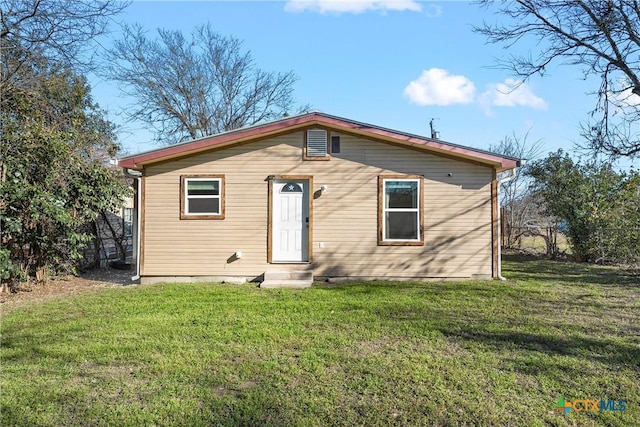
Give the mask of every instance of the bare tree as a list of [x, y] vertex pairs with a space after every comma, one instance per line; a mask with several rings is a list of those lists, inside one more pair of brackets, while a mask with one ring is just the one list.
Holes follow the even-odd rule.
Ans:
[[[0, 126], [3, 130], [2, 140], [3, 150], [10, 146], [9, 136], [14, 129], [10, 126], [10, 122], [20, 123], [20, 118], [29, 103], [28, 119], [34, 121], [36, 117], [46, 119], [48, 125], [61, 129], [71, 128], [82, 119], [70, 116], [66, 108], [81, 99], [78, 109], [85, 108], [97, 113], [98, 108], [87, 91], [86, 79], [82, 76], [91, 62], [91, 55], [84, 55], [89, 51], [95, 52], [95, 38], [106, 32], [109, 21], [128, 5], [130, 1], [112, 0], [0, 0]], [[106, 121], [94, 120], [93, 125], [103, 124], [101, 136], [104, 140], [91, 139], [86, 135], [77, 145], [86, 152], [84, 157], [91, 161], [100, 156], [113, 155], [117, 147], [113, 138], [113, 128]], [[63, 101], [50, 95], [69, 84], [77, 89], [68, 94]], [[23, 132], [15, 132], [19, 137], [13, 143], [19, 145], [28, 137]], [[5, 155], [0, 160], [0, 168], [4, 167]]]
[[127, 6], [128, 1], [112, 0], [76, 0], [72, 1], [56, 0], [0, 0], [0, 38], [3, 61], [2, 82], [6, 83], [23, 64], [31, 60], [28, 52], [35, 52], [65, 66], [87, 65], [88, 61], [81, 54], [90, 50], [90, 42], [99, 35], [105, 33], [110, 18], [119, 13]]
[[524, 249], [523, 240], [524, 237], [541, 237], [545, 243], [545, 251], [547, 256], [551, 258], [556, 258], [560, 253], [560, 249], [558, 245], [558, 238], [560, 231], [562, 221], [558, 218], [547, 213], [545, 199], [528, 187], [527, 192], [522, 194], [521, 197], [515, 200], [504, 208], [504, 246], [513, 249]]
[[523, 137], [519, 137], [515, 134], [503, 138], [498, 144], [489, 146], [489, 151], [516, 158], [525, 160], [524, 164], [519, 168], [517, 173], [512, 179], [504, 181], [501, 185], [500, 192], [502, 210], [501, 214], [503, 229], [503, 245], [508, 248], [513, 248], [519, 244], [523, 236], [532, 235], [541, 235], [539, 222], [540, 217], [538, 208], [535, 204], [529, 189], [529, 178], [526, 174], [528, 166], [526, 162], [537, 158], [542, 150], [542, 141], [528, 142], [529, 131]]
[[538, 0], [518, 0], [506, 2], [491, 0], [478, 0], [480, 4], [489, 8], [497, 3], [498, 13], [507, 19], [506, 23], [492, 25], [485, 23], [474, 30], [485, 35], [490, 43], [502, 43], [509, 49], [525, 38], [532, 38], [539, 50], [536, 54], [525, 56], [511, 55], [498, 63], [525, 80], [534, 75], [543, 75], [551, 62], [558, 62], [580, 66], [585, 76], [598, 76], [601, 85], [593, 92], [599, 96], [589, 123], [582, 127], [589, 148], [608, 155], [633, 157], [640, 156], [640, 72], [640, 3], [636, 0], [560, 0], [556, 1]]
[[130, 120], [139, 120], [155, 131], [159, 142], [174, 143], [235, 129], [263, 121], [281, 117], [293, 107], [293, 85], [297, 78], [292, 71], [281, 73], [263, 71], [257, 67], [248, 51], [243, 51], [241, 40], [216, 34], [209, 25], [202, 25], [196, 28], [190, 39], [186, 39], [180, 31], [158, 29], [158, 39], [149, 39], [139, 25], [125, 26], [123, 39], [115, 42], [108, 55], [111, 66], [108, 72], [109, 77], [123, 84], [122, 89], [124, 93], [136, 99], [136, 104], [125, 111]]
[[489, 146], [488, 150], [492, 152], [523, 160], [523, 164], [518, 170], [518, 172], [514, 178], [502, 184], [501, 193], [501, 204], [505, 205], [516, 199], [522, 197], [528, 188], [527, 178], [525, 174], [527, 167], [527, 161], [534, 160], [541, 154], [543, 147], [542, 140], [537, 140], [533, 142], [529, 142], [529, 130], [523, 137], [519, 137], [515, 133], [506, 136], [497, 144]]

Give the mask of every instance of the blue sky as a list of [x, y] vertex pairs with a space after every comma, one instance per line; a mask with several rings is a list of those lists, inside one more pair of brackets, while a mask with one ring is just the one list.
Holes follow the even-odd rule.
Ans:
[[[218, 33], [239, 37], [260, 68], [270, 71], [294, 71], [299, 79], [294, 87], [297, 102], [327, 113], [415, 134], [429, 135], [429, 121], [433, 118], [443, 140], [482, 149], [514, 134], [521, 139], [527, 132], [529, 141], [542, 140], [544, 152], [563, 148], [571, 152], [574, 142], [580, 142], [580, 123], [586, 119], [595, 102], [595, 97], [586, 93], [597, 88], [597, 82], [584, 81], [580, 68], [568, 65], [551, 67], [544, 78], [536, 77], [513, 91], [517, 82], [507, 71], [494, 68], [496, 58], [528, 53], [528, 45], [522, 42], [507, 50], [497, 45], [487, 45], [483, 36], [472, 32], [472, 26], [501, 19], [470, 2], [456, 1], [439, 2], [402, 0], [360, 1], [309, 0], [305, 1], [134, 1], [117, 20], [122, 22], [139, 23], [152, 34], [158, 28], [179, 29], [188, 35], [196, 25], [209, 22]], [[123, 122], [119, 113], [135, 100], [124, 98], [113, 83], [93, 77], [94, 99], [108, 111], [111, 120], [123, 126], [118, 136], [129, 154], [158, 147], [139, 124]], [[117, 25], [113, 25], [111, 34], [101, 42], [108, 45], [109, 39], [119, 37]]]

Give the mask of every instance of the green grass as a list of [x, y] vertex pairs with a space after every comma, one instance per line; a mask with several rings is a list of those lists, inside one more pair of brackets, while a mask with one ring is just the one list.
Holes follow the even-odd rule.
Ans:
[[[520, 240], [520, 244], [516, 245], [518, 249], [527, 251], [539, 254], [545, 254], [547, 249], [545, 240], [540, 236], [523, 236]], [[572, 252], [571, 247], [567, 238], [563, 233], [559, 233], [557, 238], [557, 242], [558, 248], [561, 253], [566, 253], [571, 254]]]
[[[375, 425], [514, 425], [602, 425], [621, 426], [640, 425], [640, 277], [618, 269], [522, 259], [505, 262], [505, 274], [511, 282], [384, 283], [372, 282], [297, 290], [262, 290], [252, 286], [170, 284], [112, 289], [16, 308], [2, 317], [1, 426], [275, 425], [284, 426]], [[560, 396], [566, 399], [626, 399], [626, 412], [571, 412], [565, 417], [553, 409]]]

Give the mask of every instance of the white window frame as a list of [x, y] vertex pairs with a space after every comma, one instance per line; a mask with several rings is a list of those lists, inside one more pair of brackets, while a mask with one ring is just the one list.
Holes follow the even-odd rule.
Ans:
[[125, 207], [123, 209], [123, 235], [126, 237], [132, 237], [133, 233], [133, 208]]
[[[224, 219], [225, 213], [225, 193], [224, 195], [225, 182], [224, 175], [219, 175], [209, 174], [207, 175], [185, 175], [181, 176], [181, 219]], [[218, 181], [219, 195], [188, 195], [188, 183], [195, 181]], [[189, 212], [189, 201], [194, 199], [219, 199], [218, 212]]]
[[[379, 227], [378, 245], [388, 245], [411, 246], [424, 244], [423, 225], [423, 187], [424, 177], [412, 175], [410, 176], [379, 176]], [[387, 182], [415, 182], [417, 190], [417, 206], [414, 208], [390, 208], [386, 207], [387, 187]], [[387, 212], [413, 212], [416, 216], [416, 238], [412, 239], [394, 239], [386, 238], [387, 233]]]

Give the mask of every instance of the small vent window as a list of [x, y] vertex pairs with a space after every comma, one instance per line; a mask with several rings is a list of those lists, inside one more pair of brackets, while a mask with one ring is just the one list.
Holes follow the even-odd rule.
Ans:
[[340, 153], [340, 136], [331, 136], [331, 152], [334, 153]]
[[327, 131], [319, 129], [312, 129], [307, 131], [306, 152], [306, 157], [318, 158], [319, 157], [327, 157]]

